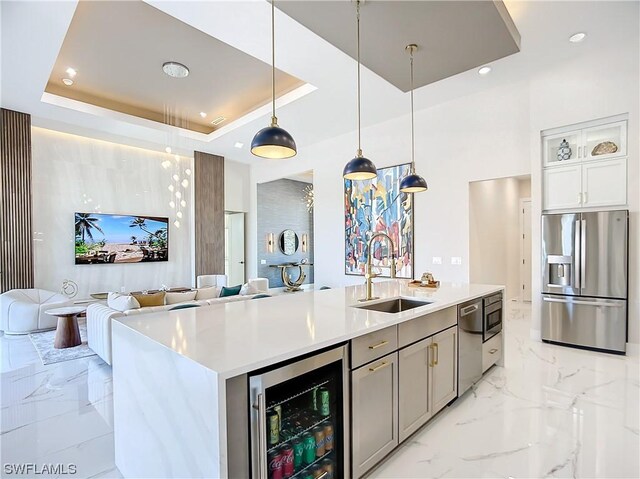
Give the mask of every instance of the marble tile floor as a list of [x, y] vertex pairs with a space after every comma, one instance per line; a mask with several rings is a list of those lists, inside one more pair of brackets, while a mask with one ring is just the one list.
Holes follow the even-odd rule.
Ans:
[[[530, 312], [527, 304], [510, 303], [505, 325], [507, 368], [494, 367], [477, 386], [435, 418], [370, 474], [371, 478], [499, 477], [504, 478], [574, 477], [587, 478], [640, 478], [640, 370], [637, 356], [622, 357], [544, 344], [530, 339]], [[0, 453], [3, 477], [30, 477], [6, 474], [6, 464], [24, 463], [45, 464], [76, 464], [78, 478], [121, 478], [114, 463], [112, 389], [111, 368], [96, 356], [46, 366], [42, 365], [28, 337], [0, 337], [1, 380]]]

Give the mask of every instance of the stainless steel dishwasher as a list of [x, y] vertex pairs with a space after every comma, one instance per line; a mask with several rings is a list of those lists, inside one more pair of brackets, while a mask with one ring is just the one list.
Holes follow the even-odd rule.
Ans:
[[459, 334], [458, 357], [458, 397], [462, 396], [470, 387], [482, 377], [483, 313], [483, 301], [481, 297], [458, 305], [458, 326]]

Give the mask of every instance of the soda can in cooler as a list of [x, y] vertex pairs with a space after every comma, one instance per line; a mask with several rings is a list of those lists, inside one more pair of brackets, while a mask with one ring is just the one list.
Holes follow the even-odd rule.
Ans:
[[293, 452], [293, 458], [294, 470], [296, 471], [300, 470], [303, 466], [304, 462], [304, 445], [302, 440], [298, 439], [294, 439], [292, 442]]
[[313, 478], [319, 478], [324, 472], [321, 466], [317, 465], [314, 465], [310, 470], [310, 471], [313, 476]]
[[309, 433], [305, 433], [303, 436], [303, 461], [306, 466], [314, 462], [316, 458], [316, 448], [315, 439], [313, 435]]
[[282, 430], [283, 421], [282, 414], [282, 409], [281, 405], [278, 405], [273, 408], [274, 410], [278, 415], [278, 421], [279, 429]]
[[294, 475], [294, 451], [292, 447], [288, 444], [287, 444], [281, 448], [282, 458], [282, 470], [283, 478], [288, 478]]
[[334, 434], [332, 422], [326, 421], [321, 424], [324, 430], [325, 452], [333, 451], [334, 445], [333, 443], [334, 439]]
[[276, 445], [280, 440], [280, 434], [279, 419], [278, 414], [272, 410], [267, 412], [266, 416], [267, 420], [268, 436], [268, 444], [271, 446]]
[[270, 452], [267, 457], [268, 471], [269, 479], [283, 479], [282, 460], [282, 454], [280, 450], [276, 450]]
[[315, 453], [316, 457], [320, 457], [325, 454], [324, 435], [324, 431], [322, 427], [317, 426], [313, 428], [312, 432], [314, 436], [315, 440]]
[[313, 412], [318, 410], [318, 388], [314, 388], [312, 392], [312, 404], [311, 404]]
[[333, 461], [330, 459], [324, 459], [320, 464], [323, 470], [323, 471], [329, 473], [325, 477], [325, 479], [332, 479], [334, 476], [334, 468]]
[[325, 387], [321, 387], [318, 391], [319, 391], [319, 395], [318, 404], [320, 414], [325, 417], [330, 415], [330, 394], [329, 389]]

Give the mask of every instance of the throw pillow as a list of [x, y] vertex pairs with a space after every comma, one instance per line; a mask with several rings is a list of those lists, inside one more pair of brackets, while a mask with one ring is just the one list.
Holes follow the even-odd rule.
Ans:
[[245, 283], [242, 287], [239, 294], [244, 296], [247, 295], [253, 295], [259, 293], [259, 292], [256, 286], [251, 283]]
[[138, 309], [141, 307], [139, 303], [136, 298], [131, 295], [126, 294], [122, 294], [114, 292], [108, 292], [107, 303], [108, 307], [116, 310], [122, 312], [133, 309]]
[[220, 288], [214, 286], [211, 287], [207, 287], [196, 289], [196, 295], [195, 299], [199, 301], [200, 300], [205, 300], [218, 298], [220, 295]]
[[140, 305], [140, 307], [144, 307], [163, 306], [164, 302], [165, 292], [161, 291], [156, 293], [146, 294], [133, 294], [134, 298], [136, 298]]
[[236, 285], [238, 286], [228, 287], [222, 287], [221, 294], [220, 292], [220, 297], [234, 296], [239, 295], [242, 287], [242, 285]]
[[167, 292], [165, 295], [165, 304], [168, 305], [180, 303], [188, 301], [193, 301], [196, 297], [198, 291], [190, 291], [186, 292]]

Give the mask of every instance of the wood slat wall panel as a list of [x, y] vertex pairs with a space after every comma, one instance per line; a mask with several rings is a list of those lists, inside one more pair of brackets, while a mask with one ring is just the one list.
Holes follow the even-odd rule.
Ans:
[[196, 151], [194, 157], [195, 239], [195, 276], [207, 274], [225, 274], [224, 258], [225, 254], [224, 233], [224, 157]]
[[0, 292], [21, 288], [32, 288], [34, 283], [33, 267], [32, 218], [31, 130], [30, 115], [1, 108], [0, 121], [0, 287]]

